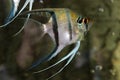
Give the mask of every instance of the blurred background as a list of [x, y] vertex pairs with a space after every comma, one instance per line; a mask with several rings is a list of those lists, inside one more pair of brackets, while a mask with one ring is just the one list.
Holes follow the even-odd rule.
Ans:
[[[79, 50], [79, 52], [69, 65], [60, 73], [54, 77], [49, 80], [120, 80], [120, 28], [120, 4], [119, 6], [120, 0], [43, 0], [43, 3], [39, 1], [42, 1], [40, 0], [35, 0], [33, 7], [33, 9], [50, 8], [68, 8], [84, 17], [87, 17], [94, 21], [92, 26], [85, 37], [83, 41], [81, 41], [81, 46]], [[22, 35], [22, 33], [21, 33], [15, 37], [11, 37], [14, 31], [18, 30], [17, 28], [11, 27], [7, 27], [5, 28], [0, 28], [0, 80], [44, 80], [49, 77], [53, 74], [58, 71], [58, 68], [62, 67], [64, 64], [64, 62], [57, 66], [51, 69], [41, 73], [37, 74], [32, 74], [32, 72], [39, 70], [44, 67], [46, 67], [52, 64], [58, 60], [61, 55], [60, 55], [56, 57], [51, 61], [43, 65], [41, 65], [36, 68], [31, 70], [27, 70], [34, 61], [39, 58], [40, 54], [37, 53], [44, 51], [45, 51], [46, 47], [50, 47], [51, 48], [52, 46], [47, 44], [47, 40], [51, 40], [47, 37], [49, 36], [44, 37], [43, 42], [36, 45], [29, 45], [29, 38], [32, 42], [34, 40], [30, 38], [29, 37], [29, 36]], [[3, 6], [0, 6], [0, 23], [2, 24], [5, 17], [7, 13], [7, 10], [5, 13]], [[68, 53], [70, 49], [72, 49], [71, 45], [62, 51], [62, 54], [67, 53]], [[0, 0], [0, 5], [3, 4], [9, 6], [10, 6]], [[21, 8], [24, 2], [21, 0], [20, 7], [18, 8]], [[30, 32], [30, 30], [26, 28], [26, 32]], [[24, 34], [28, 34], [26, 33], [24, 32]], [[35, 34], [33, 33], [31, 32], [31, 34]], [[28, 8], [27, 6], [26, 11]]]

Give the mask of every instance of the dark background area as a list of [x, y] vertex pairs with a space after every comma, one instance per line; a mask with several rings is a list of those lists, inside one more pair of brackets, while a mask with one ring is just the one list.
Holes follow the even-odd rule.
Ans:
[[[76, 55], [76, 56], [68, 66], [60, 73], [56, 76], [49, 80], [120, 80], [120, 61], [119, 63], [120, 57], [120, 10], [119, 0], [44, 0], [44, 3], [39, 3], [39, 1], [35, 0], [35, 2], [33, 6], [34, 9], [49, 8], [68, 8], [84, 17], [87, 17], [93, 20], [93, 24], [83, 41], [81, 41], [81, 46], [79, 50], [80, 54]], [[26, 63], [19, 63], [20, 60], [15, 56], [18, 56], [19, 52], [20, 46], [23, 40], [21, 39], [22, 34], [20, 34], [15, 37], [11, 37], [12, 31], [13, 33], [16, 28], [0, 28], [0, 80], [44, 80], [56, 72], [57, 72], [58, 68], [59, 68], [64, 65], [64, 62], [57, 66], [53, 68], [42, 73], [36, 74], [32, 74], [32, 72], [41, 69], [41, 67], [45, 67], [51, 64], [59, 59], [59, 55], [51, 61], [46, 64], [39, 67], [35, 69], [28, 71], [27, 70], [31, 64], [34, 59], [32, 54], [32, 57], [31, 54], [27, 54], [27, 59], [23, 58], [23, 62], [25, 59]], [[48, 41], [45, 41], [39, 45], [37, 45], [37, 49], [36, 51], [43, 46], [40, 45], [48, 46], [50, 46], [45, 43]], [[69, 48], [65, 48], [62, 52], [62, 54], [66, 53], [73, 47], [67, 47]], [[2, 8], [0, 8], [0, 16], [1, 20], [0, 20], [2, 23], [3, 17]], [[36, 47], [32, 46], [32, 47], [25, 48], [32, 52], [32, 49]], [[35, 57], [38, 55], [37, 53], [33, 56]], [[43, 49], [42, 47], [43, 51], [44, 53], [44, 47]], [[26, 41], [28, 40], [26, 37]], [[27, 10], [28, 6], [26, 9]]]

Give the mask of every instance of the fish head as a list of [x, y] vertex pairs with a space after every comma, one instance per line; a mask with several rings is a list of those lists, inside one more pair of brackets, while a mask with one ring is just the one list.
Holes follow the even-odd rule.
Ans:
[[86, 35], [90, 28], [92, 24], [92, 20], [91, 22], [89, 18], [84, 18], [80, 16], [79, 16], [76, 22], [77, 22], [77, 26], [79, 30], [80, 35], [81, 33], [82, 38], [80, 39], [84, 39], [84, 35]]
[[74, 39], [74, 41], [79, 40], [84, 40], [84, 37], [89, 30], [90, 26], [89, 19], [88, 18], [84, 18], [80, 15], [74, 12], [75, 11], [70, 11], [70, 18], [72, 26], [72, 32]]
[[86, 18], [78, 17], [77, 21], [78, 25], [78, 26], [81, 30], [85, 32], [88, 31], [89, 31], [89, 30], [91, 26], [91, 24], [90, 19]]

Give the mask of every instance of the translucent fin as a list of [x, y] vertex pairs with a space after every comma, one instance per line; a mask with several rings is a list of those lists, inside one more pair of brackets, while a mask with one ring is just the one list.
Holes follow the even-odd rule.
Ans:
[[60, 73], [71, 61], [75, 55], [74, 53], [68, 60], [66, 64], [57, 72], [45, 80], [48, 80], [53, 77]]
[[[19, 21], [17, 24], [15, 24], [15, 28], [18, 23], [19, 25], [21, 25], [21, 26], [19, 26], [19, 29], [16, 31], [16, 33], [14, 33], [13, 37], [16, 36], [17, 34], [16, 34], [17, 32], [20, 31], [21, 27], [25, 26], [25, 27], [30, 29], [31, 27], [34, 27], [37, 28], [38, 31], [36, 31], [39, 34], [39, 40], [41, 40], [44, 36], [46, 34], [46, 30], [45, 30], [44, 24], [41, 23], [42, 23], [34, 19], [30, 19], [30, 17], [26, 23], [25, 25], [24, 22], [26, 21], [26, 18], [18, 18], [21, 19], [21, 21], [23, 21], [23, 23], [20, 22], [20, 20]], [[18, 17], [17, 19], [15, 19], [16, 21], [15, 22], [17, 22]], [[14, 20], [13, 23], [14, 23]], [[21, 25], [22, 24], [22, 25]], [[24, 28], [25, 29], [25, 28]]]
[[53, 53], [52, 54], [48, 59], [48, 62], [50, 60], [57, 55], [58, 55], [58, 54], [64, 47], [65, 46], [61, 45], [57, 47], [59, 48]]
[[[24, 28], [25, 27], [25, 23], [26, 25], [29, 19], [30, 15], [29, 13], [27, 17], [27, 18], [24, 24], [24, 26], [22, 26], [22, 27], [17, 33], [12, 36], [14, 36], [18, 35]], [[31, 0], [29, 6], [29, 11], [33, 10], [32, 9], [33, 4], [34, 0]]]
[[31, 69], [41, 64], [42, 63], [47, 61], [51, 59], [51, 56], [55, 55], [53, 54], [57, 54], [65, 47], [59, 46], [55, 46], [55, 47], [52, 52], [48, 55], [44, 57], [39, 59], [37, 62], [33, 63], [31, 67], [28, 69]]
[[64, 57], [60, 60], [54, 64], [50, 66], [49, 67], [39, 71], [33, 73], [39, 73], [49, 69], [53, 67], [63, 61], [67, 59], [68, 58], [69, 58], [66, 64], [57, 72], [45, 80], [48, 80], [60, 73], [72, 60], [79, 49], [80, 45], [80, 41], [79, 40], [76, 44], [75, 48], [66, 56]]
[[13, 20], [19, 16], [19, 15], [25, 8], [30, 2], [32, 0], [26, 0], [26, 1], [21, 9], [16, 15], [17, 16], [13, 16], [15, 17], [13, 18], [8, 22], [7, 23], [0, 26], [0, 27], [4, 27], [11, 23], [13, 21], [15, 21]]
[[47, 70], [55, 66], [65, 60], [69, 58], [73, 55], [76, 54], [80, 46], [80, 44], [78, 42], [77, 44], [73, 50], [69, 53], [67, 54], [69, 55], [67, 55], [54, 64], [42, 70], [35, 72], [33, 73], [39, 73]]
[[72, 55], [68, 60], [66, 64], [57, 72], [45, 80], [48, 80], [60, 73], [72, 60], [77, 52], [80, 46], [80, 42], [77, 42], [77, 45], [79, 45], [75, 47], [77, 48], [73, 50], [73, 54]]

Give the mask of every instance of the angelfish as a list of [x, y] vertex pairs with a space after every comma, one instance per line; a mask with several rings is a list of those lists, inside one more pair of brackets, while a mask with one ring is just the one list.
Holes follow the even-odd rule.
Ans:
[[[52, 76], [47, 79], [49, 79], [56, 75], [64, 69], [71, 61], [75, 56], [77, 53], [80, 47], [80, 43], [83, 38], [85, 34], [88, 30], [89, 26], [89, 19], [85, 18], [83, 18], [79, 15], [75, 13], [69, 9], [61, 8], [47, 8], [43, 9], [33, 10], [25, 13], [24, 15], [27, 14], [35, 14], [35, 13], [39, 15], [42, 13], [46, 12], [47, 13], [51, 14], [51, 15], [47, 23], [42, 24], [42, 26], [40, 27], [42, 27], [44, 31], [42, 37], [41, 35], [41, 39], [45, 34], [48, 34], [52, 39], [55, 45], [55, 46], [51, 53], [41, 59], [41, 58], [36, 62], [32, 64], [32, 66], [27, 70], [29, 70], [36, 67], [42, 63], [45, 62], [49, 61], [59, 54], [66, 46], [73, 44], [75, 44], [74, 48], [65, 56], [59, 60], [59, 61], [48, 67], [42, 70], [35, 72], [33, 73], [37, 73], [42, 72], [49, 69], [62, 62], [63, 61], [67, 60], [66, 64], [56, 73], [52, 75]], [[34, 19], [30, 18], [28, 18], [32, 21], [39, 24], [42, 23]], [[47, 17], [47, 14], [46, 15]]]
[[[20, 10], [18, 12], [18, 8], [19, 6], [20, 0], [9, 0], [5, 1], [7, 4], [7, 1], [10, 5], [8, 11], [9, 9], [8, 14], [8, 16], [6, 18], [3, 25], [0, 25], [0, 27], [5, 27], [6, 26], [19, 16], [20, 13], [25, 9], [28, 4], [29, 4], [29, 11], [33, 10], [32, 9], [32, 7], [34, 0], [26, 0], [24, 4]], [[3, 0], [3, 2], [4, 2], [4, 1]], [[28, 14], [28, 16], [29, 16], [29, 15]]]

